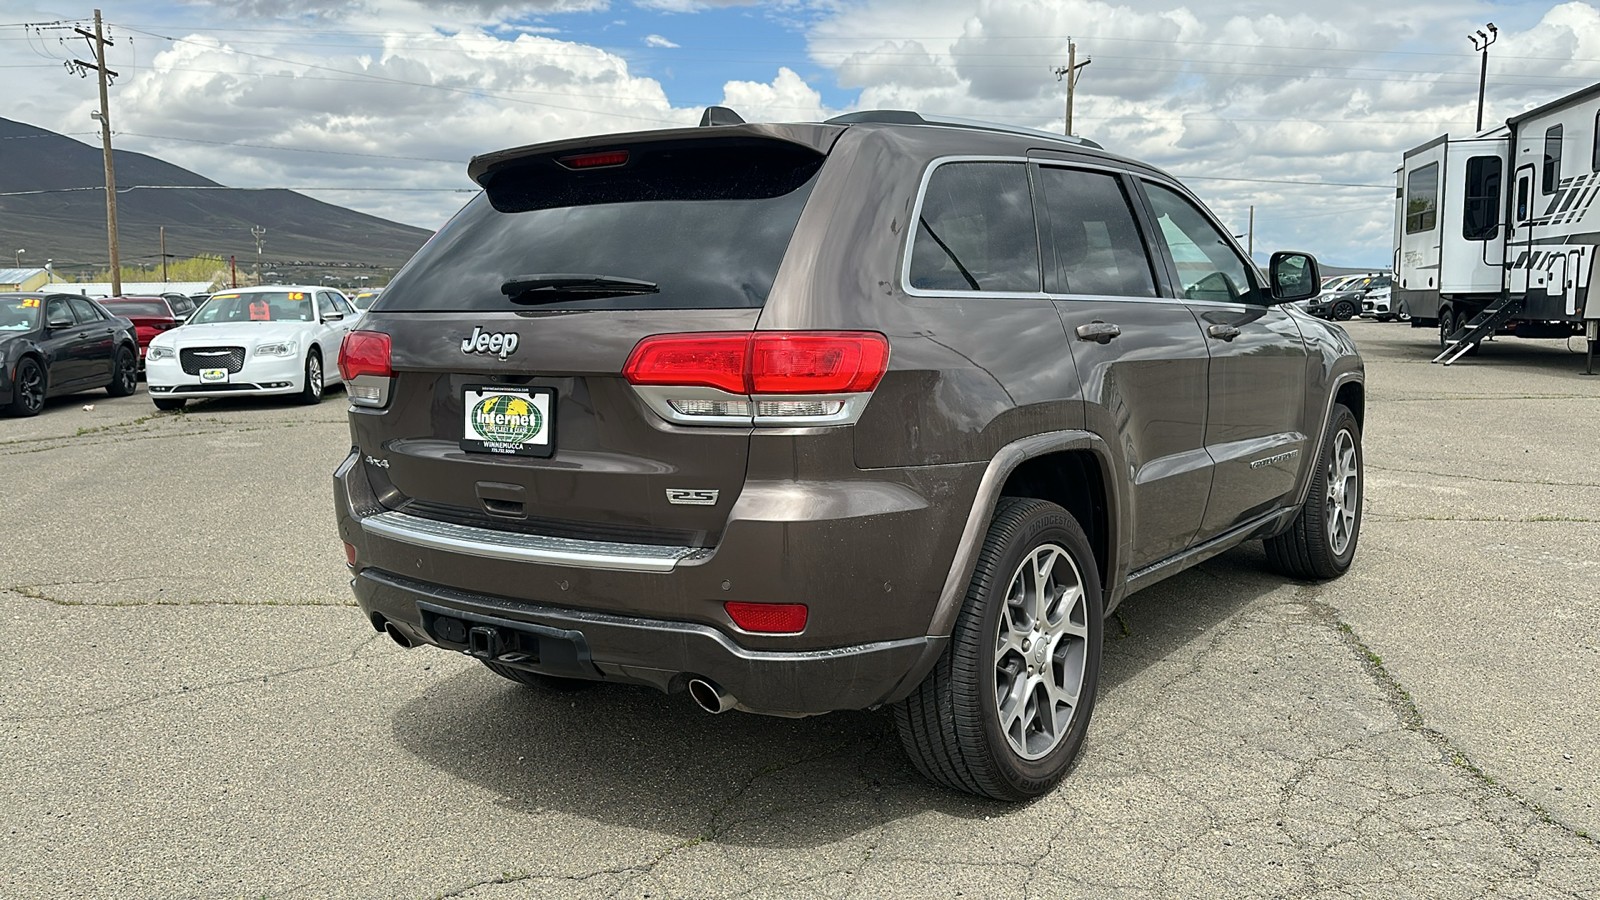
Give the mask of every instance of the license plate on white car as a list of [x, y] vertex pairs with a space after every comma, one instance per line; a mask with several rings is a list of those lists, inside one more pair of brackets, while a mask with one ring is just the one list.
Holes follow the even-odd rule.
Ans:
[[219, 368], [212, 368], [200, 370], [200, 378], [202, 382], [209, 383], [226, 383], [229, 379], [229, 373], [227, 369]]
[[465, 387], [463, 405], [464, 417], [461, 447], [467, 451], [543, 457], [550, 457], [554, 451], [554, 391], [547, 388], [513, 388], [481, 385]]

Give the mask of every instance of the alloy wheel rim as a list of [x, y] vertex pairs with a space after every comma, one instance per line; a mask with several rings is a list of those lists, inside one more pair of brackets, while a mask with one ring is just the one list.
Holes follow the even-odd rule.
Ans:
[[131, 355], [125, 352], [118, 357], [121, 363], [119, 367], [119, 376], [122, 388], [130, 393], [136, 388], [137, 376], [135, 367], [131, 360]]
[[998, 722], [1012, 750], [1025, 760], [1041, 759], [1061, 744], [1076, 714], [1085, 676], [1088, 645], [1087, 605], [1080, 571], [1064, 547], [1047, 543], [1032, 549], [1009, 579], [995, 637], [995, 693]]
[[1333, 450], [1327, 465], [1327, 485], [1326, 522], [1331, 548], [1335, 555], [1344, 555], [1353, 540], [1360, 501], [1360, 468], [1353, 435], [1347, 429], [1341, 429], [1335, 437]]
[[23, 405], [28, 411], [36, 410], [42, 407], [44, 398], [43, 376], [36, 365], [30, 365], [24, 371], [19, 380], [19, 386], [23, 401]]
[[316, 357], [311, 357], [308, 364], [308, 379], [313, 396], [321, 396], [323, 390], [321, 364]]

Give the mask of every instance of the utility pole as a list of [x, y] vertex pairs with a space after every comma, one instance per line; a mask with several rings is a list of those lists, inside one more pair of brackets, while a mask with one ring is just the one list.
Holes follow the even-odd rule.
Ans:
[[75, 27], [74, 31], [90, 42], [95, 61], [91, 64], [76, 59], [71, 61], [80, 76], [85, 76], [92, 68], [98, 75], [99, 110], [92, 116], [100, 121], [104, 160], [108, 242], [113, 296], [121, 296], [121, 283], [114, 168], [108, 100], [108, 82], [119, 75], [106, 67], [105, 48], [115, 43], [104, 37], [101, 10], [94, 9], [94, 33]]
[[1247, 233], [1247, 251], [1252, 261], [1254, 261], [1253, 252], [1254, 220], [1254, 204], [1249, 206], [1249, 215]]
[[168, 258], [166, 250], [165, 235], [165, 229], [162, 225], [159, 232], [160, 240], [160, 250], [162, 265], [162, 280], [164, 285], [168, 283]]
[[262, 283], [261, 276], [261, 259], [264, 242], [264, 237], [267, 231], [264, 227], [256, 225], [251, 227], [251, 232], [254, 237], [258, 256], [255, 271], [255, 282], [258, 286]]
[[1481, 133], [1483, 126], [1483, 115], [1486, 81], [1488, 50], [1489, 46], [1497, 40], [1498, 28], [1491, 22], [1486, 25], [1488, 33], [1481, 29], [1477, 30], [1474, 34], [1469, 34], [1469, 39], [1472, 43], [1475, 50], [1479, 52], [1481, 57], [1480, 76], [1477, 110], [1477, 131]]
[[1065, 80], [1067, 88], [1065, 110], [1064, 132], [1068, 137], [1074, 134], [1073, 121], [1075, 86], [1081, 74], [1081, 70], [1093, 61], [1087, 57], [1081, 64], [1076, 61], [1076, 44], [1069, 36], [1068, 43], [1068, 64], [1064, 67], [1055, 67], [1053, 71], [1059, 81]]

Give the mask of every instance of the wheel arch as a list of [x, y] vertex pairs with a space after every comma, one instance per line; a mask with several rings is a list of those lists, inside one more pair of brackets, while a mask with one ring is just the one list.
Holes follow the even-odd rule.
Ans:
[[[1069, 501], [1064, 505], [1079, 521], [1090, 538], [1102, 584], [1104, 614], [1109, 614], [1126, 593], [1125, 559], [1131, 543], [1129, 518], [1126, 512], [1126, 488], [1117, 475], [1122, 469], [1113, 447], [1096, 434], [1078, 429], [1033, 435], [1005, 445], [992, 458], [981, 479], [953, 559], [926, 631], [929, 640], [922, 656], [886, 696], [886, 702], [898, 702], [914, 691], [937, 661], [949, 641], [988, 530], [1000, 500], [1007, 496], [1027, 496], [1059, 503], [1058, 496]], [[1073, 486], [1072, 476], [1095, 479], [1100, 499], [1083, 507], [1089, 486]], [[1071, 504], [1087, 510], [1091, 524], [1085, 524]], [[1065, 466], [1070, 474], [1051, 472]]]
[[1118, 470], [1112, 448], [1097, 435], [1080, 429], [1035, 435], [1012, 442], [996, 453], [982, 477], [927, 633], [931, 636], [949, 636], [996, 507], [1002, 496], [1029, 497], [1057, 503], [1074, 515], [1091, 539], [1109, 611], [1121, 594], [1124, 580], [1123, 561], [1128, 544], [1124, 489], [1115, 475]]

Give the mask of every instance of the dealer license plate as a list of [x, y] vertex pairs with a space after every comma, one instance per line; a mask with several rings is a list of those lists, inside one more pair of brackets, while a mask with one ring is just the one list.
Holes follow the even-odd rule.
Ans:
[[200, 378], [202, 382], [211, 383], [227, 382], [229, 379], [229, 373], [226, 369], [220, 368], [212, 368], [200, 370]]
[[463, 435], [460, 446], [466, 451], [542, 457], [550, 457], [554, 451], [554, 391], [548, 388], [523, 388], [479, 385], [467, 387], [464, 392], [463, 411]]

